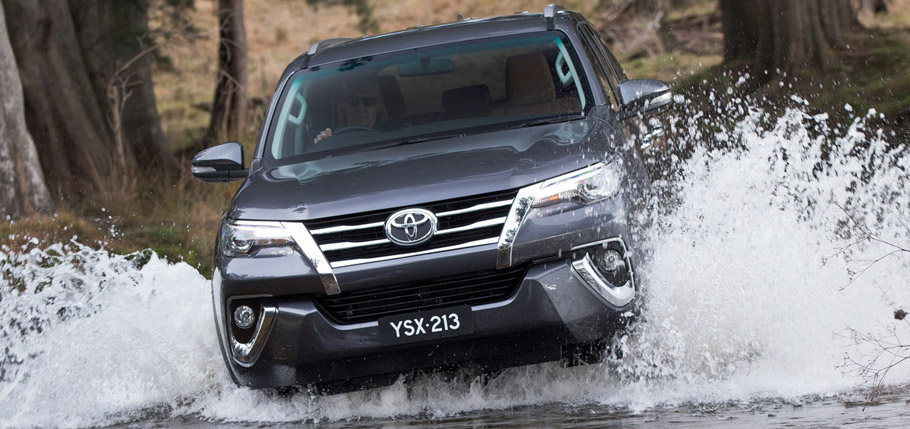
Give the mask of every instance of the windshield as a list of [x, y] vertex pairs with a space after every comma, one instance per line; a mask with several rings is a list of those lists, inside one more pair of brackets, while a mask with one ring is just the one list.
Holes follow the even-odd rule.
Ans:
[[338, 151], [363, 150], [390, 145], [414, 143], [432, 139], [578, 118], [589, 103], [577, 62], [563, 33], [552, 31], [514, 37], [489, 39], [449, 45], [430, 47], [355, 59], [297, 71], [288, 81], [271, 127], [266, 157], [284, 164], [322, 157]]

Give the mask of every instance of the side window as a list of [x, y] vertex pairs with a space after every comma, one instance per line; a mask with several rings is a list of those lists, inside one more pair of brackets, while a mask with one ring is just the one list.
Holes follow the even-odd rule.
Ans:
[[604, 92], [612, 105], [614, 111], [620, 110], [620, 105], [615, 97], [613, 85], [610, 78], [610, 70], [605, 68], [605, 64], [601, 61], [599, 51], [591, 33], [584, 27], [580, 27], [584, 50], [589, 59], [594, 62], [594, 67], [595, 73], [602, 86]]
[[597, 63], [606, 80], [604, 83], [604, 89], [613, 104], [613, 110], [619, 111], [622, 104], [619, 100], [619, 94], [617, 88], [619, 81], [613, 68], [604, 53], [603, 44], [599, 37], [590, 24], [581, 24], [581, 33], [590, 41], [590, 49], [594, 51], [594, 55], [589, 54]]
[[613, 69], [618, 77], [620, 82], [624, 81], [628, 79], [618, 60], [615, 57], [611, 51], [604, 46], [603, 49], [607, 54], [607, 58], [610, 62], [613, 67]]
[[620, 98], [617, 90], [618, 84], [625, 79], [624, 75], [613, 55], [606, 47], [599, 35], [589, 24], [585, 24], [584, 26], [594, 41], [596, 47], [595, 49], [598, 53], [598, 59], [603, 65], [607, 73], [616, 94], [617, 98]]
[[589, 24], [585, 25], [592, 34], [595, 40], [595, 44], [600, 48], [604, 55], [603, 59], [606, 61], [605, 65], [608, 65], [612, 70], [615, 79], [619, 82], [627, 80], [627, 78], [619, 62], [608, 48], [603, 40]]

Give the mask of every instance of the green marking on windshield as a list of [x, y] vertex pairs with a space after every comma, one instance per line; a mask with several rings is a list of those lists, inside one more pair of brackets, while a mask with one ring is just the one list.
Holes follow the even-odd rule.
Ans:
[[[276, 128], [274, 138], [271, 145], [272, 151], [272, 156], [277, 159], [282, 157], [281, 150], [283, 145], [280, 144], [283, 140], [289, 120], [296, 125], [301, 125], [306, 111], [306, 103], [303, 95], [299, 93], [300, 87], [303, 81], [303, 76], [299, 76], [294, 81], [288, 93], [287, 97], [292, 97], [290, 102], [285, 102], [279, 117], [279, 121]], [[297, 116], [291, 117], [290, 112], [293, 105], [295, 100], [301, 103], [300, 113]]]
[[567, 50], [562, 41], [559, 37], [554, 37], [554, 40], [565, 62], [569, 68], [569, 72], [575, 84], [579, 97], [582, 111], [585, 109], [586, 103], [586, 97], [577, 74], [575, 67]]

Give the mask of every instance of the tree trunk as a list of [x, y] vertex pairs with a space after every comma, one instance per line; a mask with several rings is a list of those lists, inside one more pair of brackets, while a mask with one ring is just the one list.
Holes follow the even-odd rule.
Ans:
[[115, 146], [120, 144], [125, 155], [126, 168], [130, 170], [137, 164], [145, 170], [162, 170], [168, 173], [176, 172], [179, 167], [171, 153], [158, 116], [152, 77], [152, 52], [158, 47], [149, 45], [148, 0], [112, 1], [84, 0], [69, 0], [71, 13], [75, 21], [80, 43], [99, 103], [107, 106], [108, 121], [114, 132]]
[[58, 196], [87, 195], [108, 189], [106, 182], [112, 172], [111, 134], [105, 120], [105, 115], [94, 92], [76, 35], [76, 30], [68, 9], [53, 1], [15, 0], [4, 0], [10, 39], [19, 69], [25, 100], [26, 121], [36, 143], [41, 164], [50, 188]]
[[169, 151], [161, 128], [154, 101], [148, 52], [141, 43], [141, 38], [147, 31], [147, 1], [47, 0], [2, 0], [6, 10], [9, 35], [19, 70], [25, 99], [26, 122], [35, 140], [44, 173], [52, 193], [60, 197], [82, 196], [94, 200], [130, 191], [125, 185], [137, 176], [134, 166], [147, 167], [154, 171], [176, 171], [177, 165]]
[[735, 61], [749, 56], [756, 51], [758, 43], [759, 33], [758, 27], [759, 23], [758, 14], [759, 4], [755, 2], [740, 2], [736, 0], [720, 0], [720, 5], [722, 12], [722, 23], [724, 35], [724, 56], [726, 61]]
[[833, 50], [844, 46], [843, 35], [857, 27], [856, 17], [849, 0], [764, 0], [758, 1], [720, 0], [724, 33], [724, 53], [726, 62], [745, 62], [762, 72], [768, 71], [770, 76], [780, 71], [791, 71], [798, 68], [821, 68], [830, 62]]
[[247, 113], [247, 94], [248, 80], [246, 34], [243, 19], [243, 0], [219, 0], [219, 66], [211, 119], [206, 136], [206, 144], [219, 143], [226, 140], [240, 140], [245, 130], [245, 122]]
[[0, 190], [0, 216], [10, 216], [14, 218], [36, 212], [49, 212], [52, 208], [52, 202], [44, 180], [34, 143], [27, 129], [24, 117], [22, 88], [18, 70], [9, 40], [5, 22], [3, 6], [0, 2]]

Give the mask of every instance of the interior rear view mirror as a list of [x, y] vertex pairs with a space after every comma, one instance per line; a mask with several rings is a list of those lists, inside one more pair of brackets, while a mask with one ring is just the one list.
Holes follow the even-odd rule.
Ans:
[[449, 73], [454, 70], [454, 65], [452, 61], [448, 59], [433, 59], [428, 57], [424, 57], [416, 61], [399, 65], [398, 70], [399, 75], [403, 77], [415, 77]]

